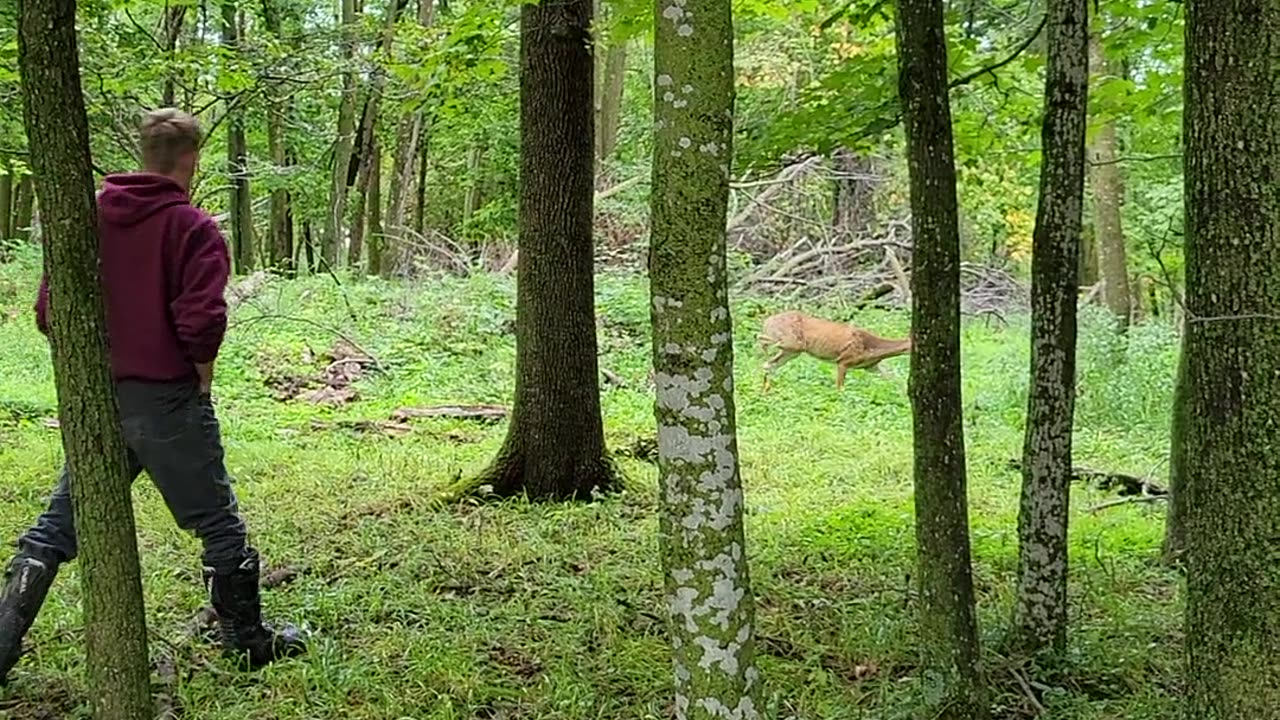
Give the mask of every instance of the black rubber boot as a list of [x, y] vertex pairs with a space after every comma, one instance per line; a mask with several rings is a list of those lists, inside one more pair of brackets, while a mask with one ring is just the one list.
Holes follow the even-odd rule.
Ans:
[[213, 607], [218, 616], [222, 644], [225, 655], [234, 659], [243, 667], [256, 669], [279, 659], [303, 654], [308, 650], [297, 629], [286, 625], [278, 632], [262, 621], [259, 588], [259, 561], [257, 552], [250, 549], [249, 556], [235, 569], [219, 570], [205, 567], [205, 576]]
[[7, 684], [8, 674], [21, 657], [23, 640], [43, 604], [57, 572], [57, 565], [20, 555], [13, 558], [6, 569], [3, 594], [0, 598], [0, 686]]

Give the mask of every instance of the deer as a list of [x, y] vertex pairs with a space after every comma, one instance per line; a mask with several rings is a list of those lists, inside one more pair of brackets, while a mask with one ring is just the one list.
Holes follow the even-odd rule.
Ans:
[[912, 352], [912, 338], [894, 339], [884, 338], [859, 327], [818, 318], [796, 311], [786, 311], [769, 316], [764, 321], [758, 338], [762, 352], [777, 351], [764, 365], [763, 392], [768, 392], [771, 386], [771, 376], [783, 365], [801, 354], [807, 354], [823, 361], [836, 363], [836, 389], [842, 389], [847, 371], [851, 369], [875, 370], [881, 377], [887, 377], [879, 364], [883, 360]]

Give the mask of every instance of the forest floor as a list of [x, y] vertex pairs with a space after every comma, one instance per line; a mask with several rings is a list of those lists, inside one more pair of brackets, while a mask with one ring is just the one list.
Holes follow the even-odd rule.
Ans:
[[[660, 595], [654, 467], [642, 458], [622, 458], [630, 489], [595, 504], [432, 506], [429, 498], [460, 476], [480, 470], [502, 442], [505, 421], [396, 415], [399, 408], [509, 404], [514, 381], [514, 285], [510, 278], [483, 275], [400, 284], [315, 279], [270, 282], [236, 309], [214, 388], [229, 464], [253, 538], [280, 584], [263, 592], [269, 617], [304, 623], [314, 634], [310, 655], [253, 673], [236, 673], [189, 630], [202, 603], [198, 542], [175, 527], [153, 486], [141, 479], [135, 493], [151, 641], [159, 688], [174, 696], [186, 719], [632, 719], [669, 717], [670, 664]], [[739, 423], [750, 554], [769, 717], [823, 720], [908, 718], [920, 704], [914, 682], [912, 447], [906, 357], [885, 361], [888, 379], [854, 371], [842, 393], [834, 389], [833, 368], [802, 357], [783, 368], [770, 395], [761, 396], [756, 331], [763, 315], [785, 307], [776, 301], [742, 299], [735, 304]], [[975, 575], [982, 635], [999, 718], [1030, 718], [1042, 707], [1053, 720], [1171, 718], [1181, 686], [1181, 591], [1178, 577], [1158, 564], [1164, 503], [1133, 503], [1092, 511], [1116, 492], [1079, 485], [1071, 498], [1071, 649], [1061, 668], [1023, 668], [995, 651], [1008, 619], [1016, 562], [1016, 523], [1020, 478], [1007, 464], [1020, 455], [1028, 357], [1026, 318], [1010, 317], [1006, 326], [974, 318], [963, 330], [964, 398]], [[1076, 447], [1077, 464], [1164, 479], [1176, 337], [1163, 324], [1137, 327], [1120, 343], [1094, 313], [1082, 320]], [[49, 354], [30, 317], [38, 262], [34, 256], [0, 268], [0, 533], [7, 547], [41, 510], [61, 459]], [[601, 364], [624, 384], [603, 386], [606, 432], [611, 448], [644, 450], [652, 433], [647, 288], [640, 279], [606, 275], [597, 281]], [[0, 696], [0, 718], [87, 718], [82, 676], [77, 568], [66, 566], [29, 638], [33, 646]], [[855, 320], [883, 335], [902, 336], [910, 326], [906, 312], [864, 311]], [[807, 306], [806, 310], [853, 320], [848, 310]], [[305, 381], [326, 375], [337, 385], [321, 392]], [[334, 350], [339, 331], [354, 345]]]

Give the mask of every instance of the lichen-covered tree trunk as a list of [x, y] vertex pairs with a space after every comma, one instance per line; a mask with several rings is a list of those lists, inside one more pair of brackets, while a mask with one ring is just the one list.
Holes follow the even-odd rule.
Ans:
[[1186, 264], [1185, 409], [1181, 455], [1186, 514], [1187, 624], [1188, 665], [1185, 716], [1197, 720], [1274, 720], [1280, 717], [1280, 454], [1280, 226], [1280, 0], [1189, 0], [1186, 5], [1184, 135]]
[[[230, 205], [233, 253], [236, 272], [242, 274], [252, 271], [255, 265], [255, 251], [252, 212], [252, 203], [245, 131], [244, 111], [238, 100], [231, 100], [226, 106], [228, 135], [227, 144], [228, 169], [231, 174]], [[240, 50], [239, 9], [237, 0], [222, 0], [222, 43], [228, 50], [230, 57], [238, 57]]]
[[754, 597], [751, 588], [743, 522], [744, 501], [738, 458], [733, 377], [733, 333], [728, 304], [726, 228], [734, 117], [733, 26], [730, 0], [657, 0], [655, 7], [655, 112], [649, 265], [661, 504], [660, 541], [674, 665], [676, 719], [763, 718], [763, 690], [755, 659]]
[[50, 279], [50, 327], [52, 356], [65, 455], [74, 482], [70, 485], [78, 540], [88, 688], [94, 718], [101, 720], [149, 720], [153, 715], [144, 606], [130, 490], [131, 478], [109, 366], [103, 294], [98, 271], [98, 237], [87, 120], [79, 75], [75, 0], [19, 0], [18, 55], [25, 123], [41, 207], [46, 270]]
[[1047, 649], [1060, 653], [1065, 650], [1067, 632], [1068, 518], [1071, 474], [1077, 328], [1077, 278], [1085, 177], [1085, 139], [1087, 120], [1088, 50], [1087, 0], [1048, 0], [1048, 51], [1038, 212], [1033, 233], [1031, 375], [1023, 454], [1023, 481], [1019, 519], [1019, 566], [1012, 635], [1020, 649], [1032, 653]]
[[[270, 204], [269, 265], [288, 276], [295, 275], [293, 231], [290, 191], [283, 186], [272, 190]], [[277, 89], [269, 99], [267, 110], [268, 143], [273, 165], [279, 170], [288, 170], [290, 156], [286, 133], [291, 111], [291, 100], [286, 92]], [[282, 4], [279, 0], [263, 0], [263, 16], [267, 30], [277, 42], [283, 41]]]
[[335, 141], [329, 203], [321, 245], [321, 259], [331, 268], [336, 267], [342, 245], [347, 207], [348, 176], [356, 138], [357, 69], [355, 62], [355, 50], [357, 41], [358, 21], [354, 0], [341, 0], [341, 50], [344, 69], [342, 81], [342, 94], [339, 106], [337, 137]]
[[1186, 375], [1186, 354], [1184, 350], [1179, 353], [1170, 426], [1169, 491], [1165, 533], [1162, 551], [1163, 560], [1168, 566], [1180, 565], [1186, 546], [1186, 522], [1187, 514], [1185, 484], [1185, 445], [1187, 396]]
[[[1089, 153], [1092, 166], [1090, 174], [1092, 188], [1096, 242], [1099, 255], [1099, 267], [1103, 282], [1103, 296], [1105, 304], [1115, 317], [1118, 326], [1121, 330], [1128, 328], [1131, 312], [1131, 303], [1125, 242], [1122, 220], [1122, 206], [1124, 198], [1124, 182], [1119, 161], [1116, 125], [1114, 120], [1106, 120], [1098, 130]], [[1091, 65], [1095, 75], [1104, 75], [1108, 71], [1099, 36], [1095, 33], [1090, 36], [1089, 44]]]
[[932, 716], [947, 720], [973, 720], [987, 717], [976, 624], [967, 515], [966, 468], [960, 387], [959, 309], [960, 249], [953, 142], [947, 83], [947, 58], [941, 0], [898, 0], [896, 24], [900, 94], [907, 145], [914, 245], [912, 283], [913, 309], [913, 344], [909, 388], [914, 420], [914, 473], [921, 647], [926, 694], [938, 700]]
[[506, 440], [481, 480], [498, 495], [526, 494], [532, 499], [589, 499], [594, 491], [611, 489], [616, 478], [605, 448], [600, 400], [594, 301], [592, 52], [590, 44], [591, 0], [545, 0], [539, 4], [525, 4], [521, 11], [520, 79], [521, 141], [516, 336], [517, 346], [515, 399]]

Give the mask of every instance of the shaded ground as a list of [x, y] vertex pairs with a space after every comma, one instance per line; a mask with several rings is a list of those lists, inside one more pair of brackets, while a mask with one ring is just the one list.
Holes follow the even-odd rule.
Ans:
[[[481, 468], [502, 441], [505, 418], [398, 417], [404, 407], [507, 405], [513, 385], [513, 289], [508, 279], [478, 277], [399, 286], [373, 281], [339, 290], [330, 279], [268, 284], [236, 310], [215, 393], [232, 471], [253, 536], [272, 569], [288, 568], [289, 580], [263, 595], [269, 615], [305, 622], [316, 633], [311, 656], [251, 674], [234, 673], [189, 631], [201, 601], [197, 542], [174, 527], [157, 494], [143, 479], [135, 491], [154, 656], [169, 659], [176, 703], [193, 719], [434, 718], [667, 718], [669, 670], [660, 603], [651, 443], [646, 288], [634, 279], [602, 277], [598, 292], [607, 435], [631, 483], [623, 495], [590, 505], [538, 507], [519, 503], [434, 509], [426, 500], [456, 478]], [[907, 358], [886, 362], [887, 379], [854, 372], [842, 394], [834, 390], [833, 369], [804, 358], [786, 366], [769, 396], [761, 397], [754, 334], [762, 314], [782, 307], [743, 301], [736, 306], [740, 424], [753, 578], [759, 595], [761, 647], [771, 718], [906, 718], [913, 707], [913, 551]], [[1081, 486], [1073, 497], [1071, 665], [1059, 671], [1018, 671], [988, 651], [1001, 718], [1031, 717], [1040, 704], [1056, 719], [1168, 718], [1179, 686], [1180, 592], [1176, 578], [1157, 567], [1163, 504], [1137, 503], [1088, 512], [1116, 494]], [[992, 648], [1007, 621], [1014, 568], [1018, 477], [1006, 464], [1020, 453], [1027, 359], [1025, 321], [1010, 317], [1011, 327], [966, 324], [964, 391], [977, 585], [984, 642]], [[1175, 338], [1165, 327], [1135, 328], [1129, 348], [1114, 353], [1100, 321], [1083, 323], [1077, 454], [1080, 464], [1162, 479]], [[0, 268], [0, 532], [7, 545], [41, 508], [60, 458], [57, 432], [44, 425], [55, 403], [46, 350], [30, 319], [35, 262]], [[83, 717], [76, 567], [63, 572], [31, 637], [34, 647], [0, 697], [0, 718]], [[906, 334], [906, 315], [867, 311], [857, 319], [885, 336]], [[339, 333], [359, 345], [358, 372], [332, 356]], [[343, 392], [307, 397], [335, 377]]]

